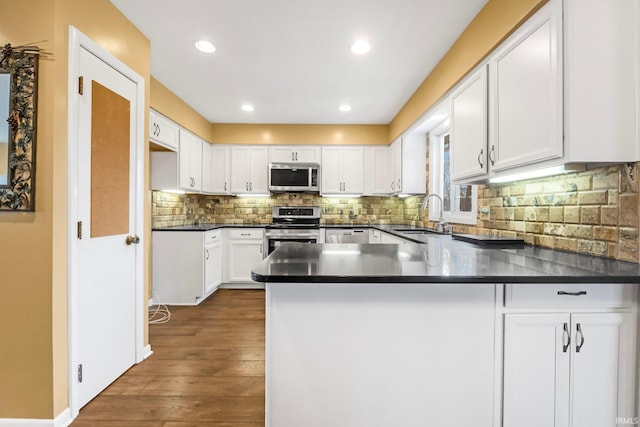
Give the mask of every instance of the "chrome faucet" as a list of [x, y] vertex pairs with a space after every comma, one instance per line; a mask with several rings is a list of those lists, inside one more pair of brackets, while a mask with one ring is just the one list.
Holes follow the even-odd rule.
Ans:
[[441, 196], [435, 193], [431, 193], [424, 197], [422, 204], [421, 210], [426, 210], [430, 197], [434, 197], [438, 199], [440, 203], [440, 207], [438, 223], [437, 230], [439, 232], [444, 232], [446, 223], [444, 219], [443, 212], [443, 201]]

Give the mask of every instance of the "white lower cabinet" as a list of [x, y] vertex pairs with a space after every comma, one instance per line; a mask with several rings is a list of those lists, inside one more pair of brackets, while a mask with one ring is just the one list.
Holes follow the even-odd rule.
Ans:
[[570, 311], [546, 313], [505, 313], [504, 332], [503, 427], [592, 427], [615, 426], [617, 417], [634, 417], [635, 375], [635, 315], [631, 312], [582, 312]]
[[264, 244], [264, 229], [229, 229], [227, 236], [227, 274], [225, 282], [234, 283], [249, 283], [253, 282], [251, 278], [251, 270], [263, 260], [265, 251]]
[[152, 231], [152, 289], [154, 303], [177, 305], [191, 305], [198, 304], [217, 289], [221, 282], [222, 272], [222, 235], [220, 229], [206, 232], [192, 231]]
[[220, 230], [210, 231], [205, 233], [204, 244], [204, 291], [206, 295], [216, 290], [218, 286], [222, 283], [222, 234]]

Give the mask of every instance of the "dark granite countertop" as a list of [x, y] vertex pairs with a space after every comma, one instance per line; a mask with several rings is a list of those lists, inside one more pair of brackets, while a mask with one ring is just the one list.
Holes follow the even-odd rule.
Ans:
[[482, 248], [465, 242], [454, 240], [448, 235], [427, 234], [418, 236], [422, 244], [317, 244], [285, 243], [253, 269], [251, 278], [260, 282], [337, 283], [380, 283], [387, 282], [410, 283], [525, 283], [549, 282], [564, 283], [640, 283], [640, 264], [530, 246], [517, 249]]

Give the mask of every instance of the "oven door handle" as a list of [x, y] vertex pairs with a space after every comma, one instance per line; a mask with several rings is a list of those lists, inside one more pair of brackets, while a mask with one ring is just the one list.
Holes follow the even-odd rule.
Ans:
[[320, 237], [319, 234], [315, 234], [299, 233], [295, 234], [291, 233], [291, 234], [282, 235], [266, 233], [267, 238], [284, 240], [288, 239], [301, 238], [314, 238], [318, 239]]

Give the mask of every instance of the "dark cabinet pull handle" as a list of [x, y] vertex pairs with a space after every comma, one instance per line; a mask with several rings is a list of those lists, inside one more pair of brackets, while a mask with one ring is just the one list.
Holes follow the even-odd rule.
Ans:
[[[566, 353], [571, 343], [571, 338], [569, 330], [568, 325], [569, 324], [565, 323], [563, 325], [563, 352]], [[564, 342], [564, 337], [566, 337], [566, 345]]]
[[493, 144], [489, 153], [489, 159], [491, 163], [492, 167], [493, 166], [495, 162], [494, 155], [495, 147]]
[[582, 332], [580, 323], [577, 323], [577, 328], [576, 326], [577, 334], [579, 333], [580, 335], [580, 342], [577, 346], [576, 344], [576, 353], [579, 353], [585, 341], [583, 332]]
[[482, 162], [483, 150], [482, 148], [477, 158], [477, 160], [480, 166], [480, 168], [482, 168], [484, 167], [484, 163]]
[[562, 291], [557, 291], [557, 295], [566, 296], [583, 296], [587, 295], [587, 291], [570, 292]]

